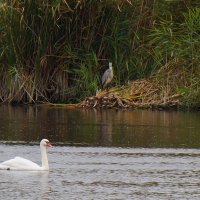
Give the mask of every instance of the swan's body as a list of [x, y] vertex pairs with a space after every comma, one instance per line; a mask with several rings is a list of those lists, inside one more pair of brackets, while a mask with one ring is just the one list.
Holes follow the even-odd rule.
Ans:
[[0, 163], [0, 170], [23, 170], [36, 171], [49, 170], [48, 160], [47, 155], [46, 148], [51, 145], [47, 139], [43, 139], [40, 143], [41, 155], [42, 162], [42, 166], [37, 165], [37, 164], [31, 161], [20, 157], [16, 157], [13, 159], [8, 160], [4, 162]]

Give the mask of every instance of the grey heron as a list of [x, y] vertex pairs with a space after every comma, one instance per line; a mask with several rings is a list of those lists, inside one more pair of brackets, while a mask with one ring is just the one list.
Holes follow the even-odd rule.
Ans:
[[109, 62], [109, 67], [104, 73], [102, 77], [102, 88], [105, 89], [108, 84], [112, 81], [113, 77], [113, 73], [112, 62]]

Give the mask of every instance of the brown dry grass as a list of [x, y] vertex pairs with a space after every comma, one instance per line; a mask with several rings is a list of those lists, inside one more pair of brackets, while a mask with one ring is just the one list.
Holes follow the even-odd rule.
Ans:
[[149, 108], [172, 107], [176, 107], [181, 105], [179, 98], [183, 95], [181, 94], [176, 94], [174, 93], [170, 94], [168, 90], [163, 90], [163, 88], [155, 82], [151, 80], [145, 80], [144, 79], [140, 80], [134, 81], [125, 86], [118, 88], [111, 88], [110, 90], [106, 91], [100, 91], [96, 96], [88, 97], [78, 105], [79, 107], [88, 108], [144, 108]]

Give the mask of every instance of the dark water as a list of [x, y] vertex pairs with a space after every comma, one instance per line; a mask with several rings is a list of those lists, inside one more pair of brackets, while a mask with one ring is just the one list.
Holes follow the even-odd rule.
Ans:
[[154, 200], [167, 199], [200, 199], [200, 193], [200, 113], [145, 111], [119, 111], [71, 110], [61, 108], [45, 107], [14, 107], [0, 106], [0, 162], [7, 160], [16, 156], [21, 156], [40, 164], [40, 159], [39, 140], [46, 137], [54, 143], [54, 147], [49, 149], [48, 153], [50, 168], [50, 172], [0, 171], [0, 199], [7, 200], [16, 199], [39, 200], [37, 199], [61, 200], [70, 199], [101, 200], [110, 199], [114, 200], [129, 199], [150, 199]]
[[15, 107], [0, 106], [0, 141], [14, 141], [37, 142], [43, 138], [47, 138], [54, 142], [58, 142], [63, 144], [79, 146], [104, 146], [127, 147], [163, 148], [200, 148], [200, 113], [179, 112], [149, 111], [120, 111], [110, 110], [106, 111], [84, 110], [71, 110], [63, 108], [45, 107], [47, 106], [31, 107], [27, 106]]

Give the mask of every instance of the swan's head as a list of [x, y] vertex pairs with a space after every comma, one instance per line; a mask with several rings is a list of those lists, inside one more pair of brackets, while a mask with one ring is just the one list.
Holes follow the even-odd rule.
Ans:
[[40, 143], [40, 146], [49, 147], [51, 147], [52, 146], [50, 142], [48, 142], [50, 141], [46, 139], [42, 139]]

